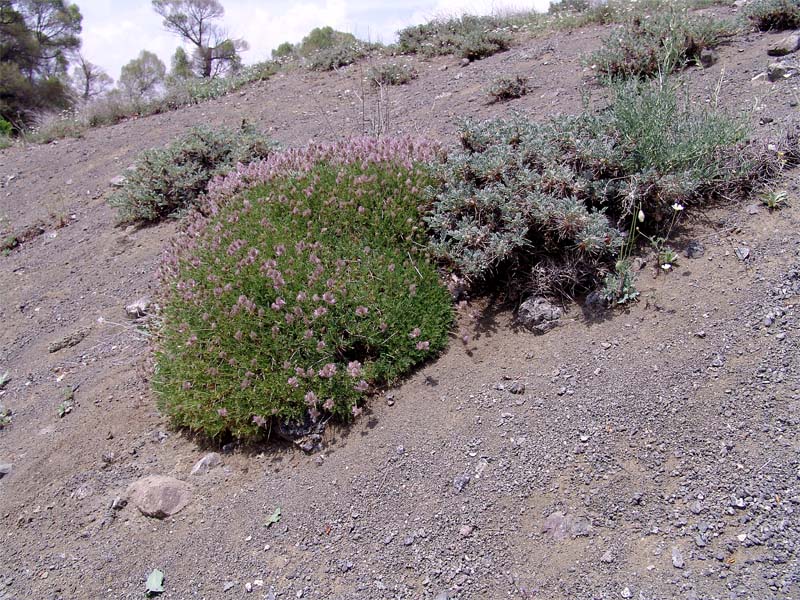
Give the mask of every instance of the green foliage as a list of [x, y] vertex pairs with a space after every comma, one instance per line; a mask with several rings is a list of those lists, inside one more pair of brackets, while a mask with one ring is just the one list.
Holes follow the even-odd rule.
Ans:
[[477, 60], [508, 49], [511, 43], [511, 34], [505, 30], [506, 24], [501, 18], [464, 15], [458, 18], [435, 20], [425, 24], [405, 28], [398, 33], [398, 49], [403, 53], [418, 53], [426, 56], [447, 55], [454, 55], [473, 60]]
[[681, 6], [662, 10], [650, 15], [639, 13], [625, 21], [622, 27], [606, 38], [601, 49], [590, 56], [590, 60], [600, 73], [610, 78], [643, 78], [660, 74], [665, 75], [683, 68], [689, 62], [698, 60], [702, 50], [716, 47], [738, 32], [738, 27], [733, 23], [704, 16], [691, 15], [686, 8]]
[[631, 262], [626, 259], [617, 261], [614, 270], [606, 275], [604, 279], [600, 294], [603, 300], [610, 304], [623, 305], [630, 303], [636, 300], [640, 294], [635, 286], [635, 276], [633, 272]]
[[[746, 144], [747, 132], [742, 122], [712, 109], [692, 109], [678, 101], [677, 90], [670, 85], [630, 83], [614, 87], [615, 97], [609, 109], [600, 114], [589, 113], [537, 123], [521, 116], [462, 126], [462, 150], [453, 153], [439, 173], [444, 185], [436, 194], [432, 213], [428, 218], [434, 252], [472, 282], [494, 285], [505, 279], [509, 289], [540, 294], [588, 291], [608, 270], [608, 266], [625, 244], [625, 257], [639, 227], [653, 232], [666, 227], [676, 205], [700, 204], [716, 198], [748, 194], [758, 182], [776, 171], [779, 156], [761, 153]], [[619, 270], [613, 287], [628, 288], [625, 275]]]
[[495, 102], [513, 99], [521, 97], [526, 94], [530, 89], [527, 77], [519, 75], [501, 75], [494, 80], [488, 91], [489, 94]]
[[313, 29], [308, 35], [304, 37], [299, 45], [298, 50], [299, 54], [306, 58], [310, 58], [315, 54], [323, 50], [328, 50], [342, 46], [355, 46], [358, 42], [356, 37], [349, 33], [337, 31], [329, 26]]
[[250, 128], [234, 131], [225, 129], [215, 130], [199, 127], [166, 148], [147, 150], [139, 155], [135, 169], [127, 175], [123, 187], [109, 198], [109, 202], [119, 210], [120, 222], [143, 221], [155, 221], [195, 205], [213, 177], [224, 174], [234, 168], [238, 162], [245, 163], [268, 156], [274, 149], [274, 145]]
[[395, 380], [445, 347], [452, 318], [450, 295], [440, 283], [436, 270], [420, 250], [425, 242], [419, 216], [420, 191], [432, 181], [425, 168], [399, 162], [369, 162], [360, 160], [341, 165], [322, 162], [277, 175], [268, 182], [246, 189], [221, 204], [195, 231], [192, 243], [168, 263], [167, 290], [158, 341], [157, 366], [153, 381], [159, 404], [175, 425], [213, 437], [230, 434], [241, 439], [264, 437], [276, 422], [307, 424], [333, 416], [345, 421], [358, 412], [368, 390]]
[[379, 87], [389, 85], [401, 85], [409, 82], [417, 78], [418, 74], [414, 68], [404, 64], [390, 63], [371, 67], [367, 72], [367, 78], [372, 86]]
[[151, 100], [158, 96], [166, 74], [166, 67], [156, 54], [143, 49], [137, 58], [132, 60], [122, 67], [119, 82], [120, 87], [131, 101]]
[[788, 206], [788, 195], [786, 191], [779, 191], [773, 190], [765, 192], [761, 195], [761, 199], [764, 206], [771, 211], [779, 210], [787, 206]]
[[794, 29], [800, 27], [800, 0], [755, 0], [746, 6], [745, 15], [762, 31]]
[[11, 138], [13, 130], [12, 124], [0, 117], [0, 150], [9, 147], [12, 143], [12, 138]]
[[37, 113], [67, 108], [71, 103], [70, 91], [66, 76], [70, 54], [80, 46], [81, 14], [77, 6], [61, 0], [6, 0], [0, 3], [0, 116], [20, 127], [30, 122]]
[[294, 45], [289, 42], [282, 42], [276, 49], [272, 50], [271, 56], [273, 60], [287, 58], [293, 55], [295, 49]]

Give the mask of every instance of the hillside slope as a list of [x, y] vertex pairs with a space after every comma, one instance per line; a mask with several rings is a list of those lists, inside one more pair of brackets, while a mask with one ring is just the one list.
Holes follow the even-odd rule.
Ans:
[[[465, 347], [459, 343], [386, 397], [378, 398], [354, 426], [329, 430], [323, 454], [307, 456], [280, 444], [249, 451], [226, 447], [221, 467], [190, 477], [191, 466], [209, 450], [166, 427], [148, 389], [147, 335], [125, 319], [124, 306], [155, 289], [159, 253], [176, 228], [173, 222], [140, 229], [114, 228], [114, 213], [105, 203], [110, 179], [124, 172], [140, 150], [165, 144], [195, 124], [238, 126], [244, 118], [289, 147], [362, 133], [376, 99], [360, 102], [362, 65], [331, 73], [290, 72], [207, 104], [87, 132], [82, 139], [0, 151], [0, 228], [3, 234], [30, 232], [30, 238], [0, 261], [0, 372], [11, 372], [0, 403], [13, 411], [13, 423], [0, 431], [0, 463], [13, 463], [0, 484], [0, 599], [141, 598], [146, 576], [154, 567], [166, 572], [166, 598], [245, 598], [248, 586], [256, 598], [800, 598], [800, 440], [800, 320], [800, 205], [795, 172], [785, 174], [791, 206], [776, 213], [735, 204], [709, 210], [678, 233], [677, 247], [699, 240], [706, 248], [702, 258], [684, 258], [668, 276], [646, 264], [639, 276], [640, 302], [595, 321], [571, 305], [561, 327], [541, 337], [513, 328], [509, 313], [489, 307], [475, 325], [475, 338]], [[413, 61], [421, 76], [408, 85], [389, 89], [389, 132], [429, 136], [454, 146], [457, 119], [524, 111], [537, 117], [578, 112], [585, 87], [602, 99], [581, 59], [609, 32], [603, 27], [528, 40], [510, 51], [463, 67], [453, 58]], [[751, 80], [770, 63], [765, 51], [779, 34], [752, 34], [722, 48], [715, 66], [686, 72], [692, 101], [708, 103], [721, 80], [721, 105], [747, 111], [759, 141], [781, 136], [796, 113], [795, 81]], [[194, 496], [186, 509], [164, 522], [145, 518], [132, 507], [110, 508], [130, 482], [150, 474], [173, 475], [188, 482]], [[532, 94], [509, 104], [489, 104], [484, 90], [497, 74], [526, 72], [537, 87]], [[59, 419], [58, 407], [69, 393], [74, 395], [73, 411]], [[50, 353], [51, 345], [71, 336], [78, 343]], [[269, 529], [264, 523], [279, 505], [283, 518]], [[509, 393], [512, 382], [524, 383], [524, 394]]]

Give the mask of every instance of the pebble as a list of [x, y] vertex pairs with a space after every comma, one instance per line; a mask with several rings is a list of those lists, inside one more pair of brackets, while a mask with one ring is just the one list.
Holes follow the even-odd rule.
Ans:
[[671, 554], [673, 567], [679, 569], [683, 569], [685, 565], [685, 562], [682, 554], [679, 548], [673, 546]]
[[469, 537], [472, 533], [474, 529], [473, 526], [469, 525], [465, 525], [460, 528], [459, 533], [461, 537]]
[[631, 591], [628, 587], [625, 587], [621, 592], [621, 597], [624, 598], [632, 598], [633, 595]]
[[230, 582], [225, 582], [223, 586], [223, 591], [226, 592], [230, 591], [235, 585], [234, 583], [229, 581]]
[[251, 593], [253, 591], [253, 587], [251, 583], [249, 582], [248, 581], [245, 585], [245, 590], [247, 593]]
[[10, 474], [12, 470], [12, 464], [8, 463], [0, 463], [0, 479], [1, 479], [5, 476]]
[[509, 392], [513, 394], [524, 394], [526, 390], [526, 385], [520, 382], [514, 382], [509, 389]]
[[466, 474], [462, 474], [454, 478], [453, 485], [455, 489], [459, 493], [463, 491], [466, 486], [470, 481], [470, 476]]
[[206, 473], [215, 467], [221, 464], [221, 456], [215, 452], [211, 452], [202, 457], [201, 459], [196, 462], [191, 471], [191, 475], [201, 475]]
[[615, 558], [611, 550], [609, 549], [604, 553], [600, 559], [600, 561], [606, 564], [610, 564], [614, 562]]

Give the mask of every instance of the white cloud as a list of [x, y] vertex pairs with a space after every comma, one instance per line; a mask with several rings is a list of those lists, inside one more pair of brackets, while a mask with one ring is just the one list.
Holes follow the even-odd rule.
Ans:
[[[271, 50], [284, 41], [297, 42], [314, 27], [329, 25], [339, 30], [351, 32], [361, 38], [388, 43], [394, 41], [396, 31], [408, 25], [421, 23], [437, 16], [457, 15], [467, 12], [474, 14], [489, 14], [511, 8], [545, 10], [550, 0], [387, 0], [380, 2], [365, 0], [302, 0], [295, 2], [272, 0], [221, 0], [227, 11], [223, 23], [231, 36], [244, 38], [250, 43], [250, 49], [244, 56], [245, 63], [252, 63], [269, 58]], [[157, 53], [168, 66], [172, 54], [180, 42], [179, 38], [164, 31], [159, 18], [147, 0], [77, 0], [83, 15], [83, 51], [89, 60], [103, 67], [114, 77], [118, 77], [121, 66], [137, 56], [143, 48]]]

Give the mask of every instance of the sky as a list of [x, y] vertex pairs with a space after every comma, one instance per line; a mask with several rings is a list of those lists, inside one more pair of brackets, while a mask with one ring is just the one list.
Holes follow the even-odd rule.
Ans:
[[[546, 10], [550, 0], [299, 0], [220, 0], [226, 11], [222, 24], [232, 37], [246, 39], [251, 49], [243, 54], [244, 63], [248, 64], [268, 59], [272, 49], [285, 41], [297, 43], [313, 28], [328, 25], [338, 30], [349, 32], [362, 39], [390, 43], [396, 40], [396, 31], [408, 25], [423, 23], [437, 16], [450, 16], [464, 14], [489, 14], [510, 9], [527, 9]], [[163, 30], [161, 19], [153, 10], [149, 0], [73, 0], [83, 13], [82, 52], [89, 61], [102, 67], [116, 80], [122, 66], [134, 58], [144, 49], [154, 52], [169, 66], [169, 61], [180, 41], [178, 37]]]

